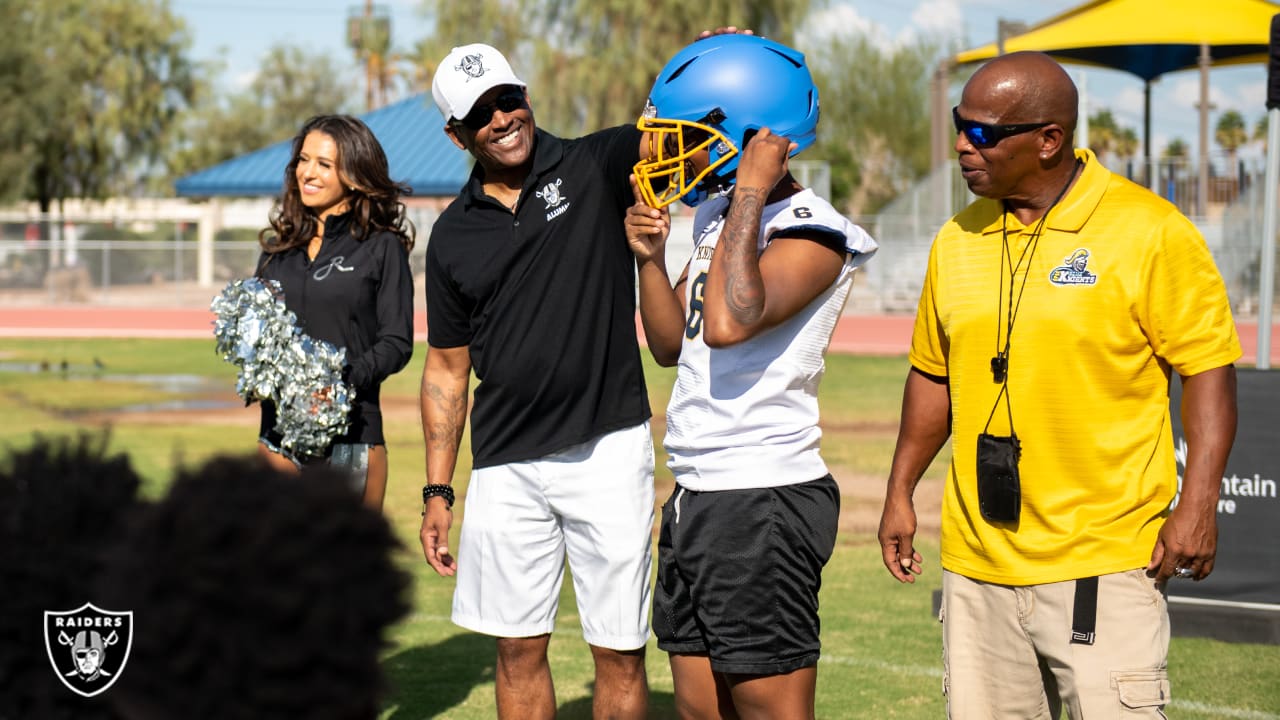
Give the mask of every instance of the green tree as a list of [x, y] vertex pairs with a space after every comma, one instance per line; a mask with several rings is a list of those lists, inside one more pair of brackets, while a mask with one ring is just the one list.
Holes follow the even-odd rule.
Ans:
[[1103, 156], [1113, 151], [1116, 146], [1117, 136], [1119, 132], [1119, 127], [1110, 109], [1100, 109], [1088, 117], [1089, 129], [1088, 146], [1099, 156]]
[[224, 95], [215, 93], [215, 78], [223, 69], [217, 64], [204, 67], [197, 102], [184, 117], [169, 163], [169, 180], [291, 137], [306, 119], [317, 114], [354, 111], [353, 102], [361, 97], [355, 82], [344, 74], [332, 57], [286, 45], [277, 45], [268, 50], [255, 77], [244, 90]]
[[821, 115], [817, 146], [803, 157], [828, 161], [831, 168], [832, 196], [852, 217], [874, 212], [929, 171], [930, 140], [929, 95], [931, 71], [941, 53], [941, 44], [927, 40], [911, 45], [883, 48], [867, 35], [833, 36], [808, 55], [821, 93]]
[[1140, 148], [1140, 142], [1136, 132], [1132, 127], [1124, 127], [1119, 129], [1114, 138], [1114, 151], [1117, 156], [1121, 158], [1133, 158], [1138, 152]]
[[1160, 155], [1167, 159], [1186, 159], [1189, 155], [1189, 148], [1186, 142], [1179, 138], [1173, 138], [1165, 147]]
[[162, 161], [178, 115], [190, 101], [196, 83], [186, 53], [191, 41], [183, 24], [162, 0], [5, 0], [0, 16], [6, 24], [6, 46], [0, 55], [0, 146], [6, 147], [6, 168], [21, 168], [0, 178], [0, 196], [9, 199], [24, 197], [36, 200], [46, 213], [53, 202], [69, 197], [96, 197], [129, 192]]
[[[1167, 182], [1175, 184], [1175, 190], [1179, 182], [1187, 182], [1185, 178], [1189, 170], [1195, 170], [1189, 166], [1188, 160], [1190, 153], [1190, 149], [1188, 145], [1183, 139], [1175, 137], [1166, 144], [1160, 154], [1161, 158], [1159, 176], [1162, 183]], [[1183, 192], [1181, 189], [1176, 192]]]
[[559, 134], [573, 135], [615, 124], [634, 122], [641, 112], [652, 81], [670, 56], [693, 40], [697, 32], [731, 23], [789, 43], [797, 25], [807, 14], [812, 0], [717, 0], [696, 4], [672, 2], [631, 3], [612, 0], [477, 0], [467, 4], [451, 0], [426, 0], [422, 7], [435, 26], [435, 34], [419, 43], [416, 53], [426, 81], [434, 74], [435, 64], [454, 46], [482, 40], [505, 52], [529, 87], [539, 125]]
[[1121, 125], [1109, 109], [1101, 108], [1089, 116], [1089, 128], [1088, 147], [1100, 157], [1111, 156], [1117, 159], [1126, 159], [1136, 157], [1142, 146], [1137, 132], [1134, 128]]
[[[29, 66], [36, 55], [34, 39], [30, 32], [12, 32], [0, 46], [0, 148], [5, 149], [0, 154], [0, 200], [13, 200], [25, 197], [31, 174], [30, 169], [36, 157], [36, 144], [42, 122], [38, 92], [39, 80], [36, 68]], [[0, 22], [6, 28], [20, 28], [30, 24], [26, 4], [0, 1]]]
[[533, 82], [534, 77], [523, 77], [528, 58], [521, 57], [517, 51], [532, 37], [526, 25], [524, 14], [538, 4], [529, 0], [476, 0], [466, 3], [450, 2], [446, 0], [423, 0], [420, 11], [428, 18], [435, 30], [433, 34], [419, 40], [412, 53], [418, 73], [413, 84], [422, 88], [429, 88], [439, 62], [455, 46], [484, 41], [505, 53], [526, 82]]
[[1239, 147], [1245, 144], [1249, 139], [1248, 131], [1243, 116], [1237, 110], [1226, 110], [1219, 118], [1215, 128], [1215, 142], [1227, 152], [1230, 166], [1234, 167], [1236, 153]]

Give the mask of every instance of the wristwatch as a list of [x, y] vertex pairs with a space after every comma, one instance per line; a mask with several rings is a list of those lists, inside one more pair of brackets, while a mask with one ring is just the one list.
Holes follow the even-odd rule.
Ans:
[[428, 484], [423, 487], [422, 496], [424, 506], [430, 497], [444, 497], [448, 507], [452, 509], [455, 499], [455, 494], [451, 485], [445, 484]]

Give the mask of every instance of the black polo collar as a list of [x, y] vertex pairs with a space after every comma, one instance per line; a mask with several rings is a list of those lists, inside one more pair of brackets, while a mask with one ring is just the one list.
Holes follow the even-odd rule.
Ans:
[[[538, 178], [557, 166], [564, 157], [564, 140], [540, 129], [535, 128], [532, 170], [524, 179], [521, 195], [538, 184]], [[484, 169], [477, 161], [474, 165], [464, 190], [468, 204], [474, 204], [479, 201], [494, 202], [483, 192], [483, 181]]]

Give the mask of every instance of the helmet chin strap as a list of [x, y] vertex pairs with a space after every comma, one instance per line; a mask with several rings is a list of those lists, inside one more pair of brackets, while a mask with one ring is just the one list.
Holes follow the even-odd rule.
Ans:
[[723, 175], [713, 173], [707, 176], [698, 186], [704, 188], [708, 196], [728, 193], [734, 186], [736, 182], [736, 168]]

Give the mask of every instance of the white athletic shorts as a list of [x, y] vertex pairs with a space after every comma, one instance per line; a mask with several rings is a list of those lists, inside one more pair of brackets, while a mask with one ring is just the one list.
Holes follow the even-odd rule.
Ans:
[[652, 527], [654, 520], [654, 454], [648, 421], [537, 459], [473, 470], [465, 497], [452, 616], [453, 622], [463, 628], [498, 637], [531, 637], [553, 632], [567, 554], [585, 640], [591, 645], [618, 650], [634, 650], [647, 644], [649, 630]]

